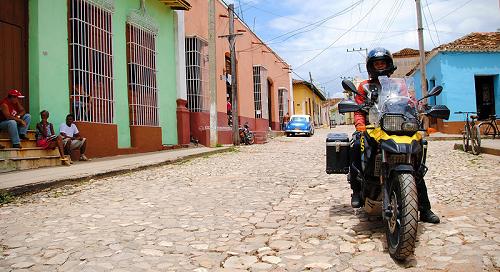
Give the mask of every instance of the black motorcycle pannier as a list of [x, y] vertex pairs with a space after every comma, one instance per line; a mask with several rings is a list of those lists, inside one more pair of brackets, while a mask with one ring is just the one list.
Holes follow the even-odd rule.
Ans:
[[326, 140], [326, 174], [347, 174], [349, 171], [349, 165], [350, 161], [349, 156], [349, 136], [345, 133], [328, 133]]

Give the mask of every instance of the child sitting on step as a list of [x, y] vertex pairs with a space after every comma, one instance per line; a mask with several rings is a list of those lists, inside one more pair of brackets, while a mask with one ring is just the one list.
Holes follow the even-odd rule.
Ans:
[[49, 114], [48, 110], [41, 110], [40, 114], [42, 121], [36, 125], [36, 145], [45, 149], [53, 149], [57, 147], [60, 155], [60, 159], [63, 165], [67, 166], [71, 165], [69, 159], [64, 156], [63, 142], [61, 136], [55, 135], [52, 123], [48, 122]]

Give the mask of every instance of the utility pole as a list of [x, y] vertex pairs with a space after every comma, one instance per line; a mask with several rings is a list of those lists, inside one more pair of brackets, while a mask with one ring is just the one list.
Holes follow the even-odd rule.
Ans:
[[216, 34], [215, 25], [215, 0], [209, 0], [209, 9], [208, 32], [209, 39], [208, 43], [209, 49], [209, 78], [210, 100], [210, 147], [216, 147], [218, 139], [217, 134], [217, 89], [216, 66], [216, 39], [215, 32]]
[[234, 4], [230, 4], [228, 7], [229, 17], [229, 33], [228, 37], [230, 50], [231, 68], [231, 86], [232, 100], [232, 104], [233, 124], [232, 122], [233, 143], [236, 147], [240, 144], [239, 129], [239, 122], [238, 118], [239, 114], [238, 108], [237, 89], [236, 64], [236, 57], [235, 40], [236, 36], [234, 33]]
[[347, 52], [356, 52], [365, 51], [365, 58], [368, 54], [368, 50], [367, 48], [363, 48], [355, 49], [354, 48], [351, 50], [347, 49]]
[[[368, 55], [368, 49], [366, 48], [361, 48], [361, 47], [358, 49], [354, 49], [354, 48], [351, 50], [347, 49], [347, 52], [356, 52], [365, 51], [365, 56], [362, 56], [366, 58]], [[364, 64], [362, 63], [358, 63], [358, 69], [360, 73], [362, 73], [360, 64]], [[360, 55], [362, 55], [361, 52]]]
[[427, 95], [427, 83], [426, 79], [425, 58], [425, 53], [423, 35], [422, 18], [421, 9], [421, 5], [420, 0], [415, 0], [416, 4], [417, 16], [418, 31], [419, 49], [420, 62], [421, 78], [421, 83], [422, 97], [426, 95]]

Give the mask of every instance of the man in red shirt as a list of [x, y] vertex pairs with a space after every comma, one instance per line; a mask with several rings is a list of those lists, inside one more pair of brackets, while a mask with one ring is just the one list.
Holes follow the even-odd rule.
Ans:
[[[382, 90], [378, 78], [380, 76], [389, 76], [398, 68], [394, 65], [391, 53], [387, 50], [383, 48], [375, 48], [368, 53], [366, 64], [367, 71], [370, 78], [362, 82], [358, 87], [358, 91], [361, 95], [356, 95], [355, 100], [357, 104], [363, 104], [366, 99], [362, 95], [366, 95], [365, 87], [369, 87], [375, 92]], [[356, 132], [353, 133], [353, 142], [351, 152], [352, 163], [348, 179], [353, 192], [351, 196], [351, 206], [355, 208], [361, 207], [361, 185], [359, 180], [354, 176], [357, 171], [351, 169], [355, 168], [361, 170], [361, 160], [360, 139], [362, 131], [366, 131], [366, 113], [360, 111], [354, 113]], [[421, 221], [432, 223], [440, 223], [439, 217], [431, 211], [431, 207], [427, 192], [426, 184], [423, 178], [416, 181], [418, 197], [420, 216]]]
[[24, 107], [20, 103], [19, 99], [25, 97], [17, 90], [14, 89], [9, 91], [7, 97], [1, 100], [0, 101], [0, 130], [4, 130], [8, 131], [12, 144], [12, 148], [21, 148], [20, 140], [26, 140], [28, 139], [26, 135], [31, 119], [30, 114], [25, 111]]

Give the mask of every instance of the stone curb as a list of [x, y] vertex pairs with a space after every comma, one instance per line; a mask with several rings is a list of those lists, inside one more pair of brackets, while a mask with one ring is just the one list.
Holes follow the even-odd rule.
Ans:
[[1, 190], [13, 196], [18, 196], [40, 192], [45, 189], [52, 189], [67, 185], [79, 183], [91, 180], [92, 179], [99, 179], [127, 173], [140, 170], [166, 165], [191, 159], [206, 156], [227, 152], [231, 152], [234, 148], [232, 147], [221, 147], [216, 150], [213, 150], [190, 155], [181, 156], [174, 159], [170, 159], [160, 162], [154, 162], [150, 164], [130, 167], [126, 168], [111, 169], [111, 170], [99, 173], [83, 174], [79, 177], [75, 178], [62, 178], [40, 182], [21, 185], [3, 189]]
[[[486, 147], [481, 147], [481, 153], [479, 154], [488, 154], [498, 156], [500, 156], [500, 150], [498, 149]], [[454, 150], [464, 150], [463, 145], [464, 144], [455, 143], [454, 146]], [[471, 149], [470, 146], [468, 151], [472, 150]]]

